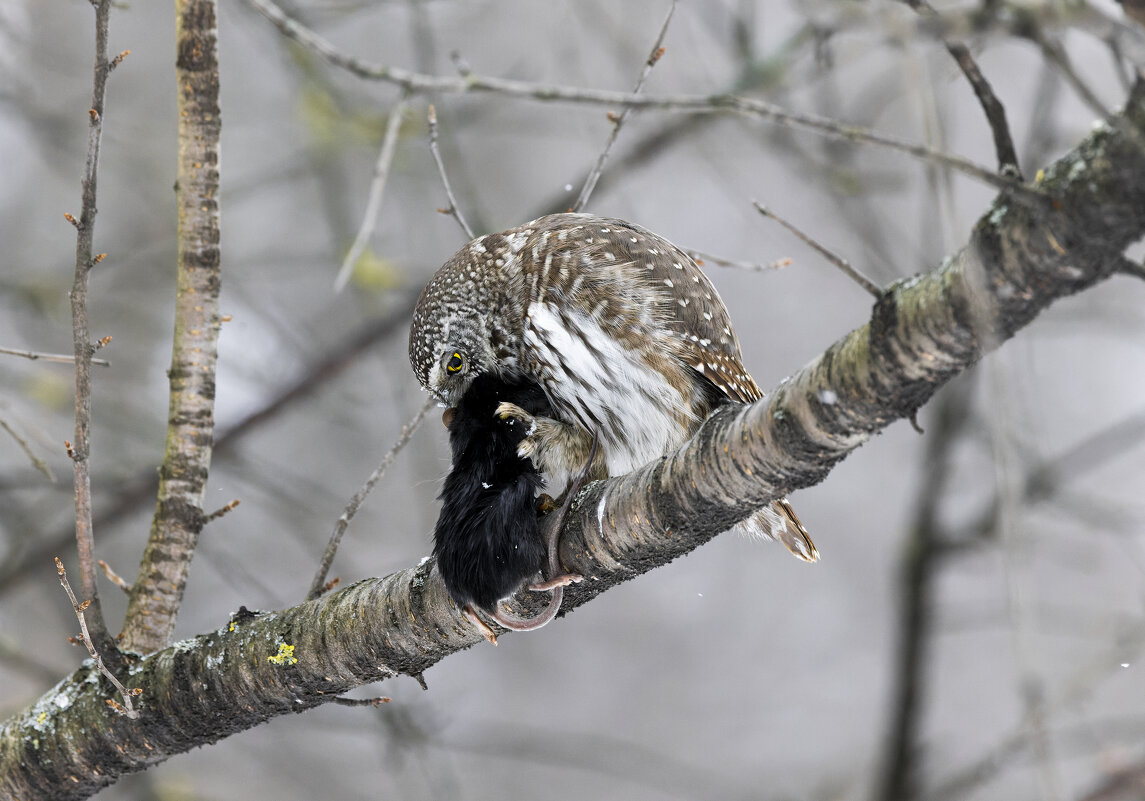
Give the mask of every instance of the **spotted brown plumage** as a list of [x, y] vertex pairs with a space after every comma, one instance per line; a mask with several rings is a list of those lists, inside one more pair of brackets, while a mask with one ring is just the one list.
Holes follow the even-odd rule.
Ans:
[[[533, 432], [520, 447], [543, 472], [551, 494], [584, 466], [593, 432], [599, 436], [600, 453], [593, 477], [627, 473], [681, 446], [718, 404], [753, 402], [764, 395], [742, 365], [740, 347], [727, 310], [709, 279], [691, 257], [658, 235], [625, 221], [582, 214], [555, 214], [468, 243], [439, 269], [417, 303], [410, 332], [410, 359], [420, 383], [449, 405], [455, 405], [475, 376], [488, 372], [537, 382], [546, 393], [555, 417], [536, 419], [507, 403], [498, 412], [528, 420]], [[819, 553], [785, 499], [764, 508], [740, 525], [749, 531], [780, 540], [798, 557], [814, 562]]]

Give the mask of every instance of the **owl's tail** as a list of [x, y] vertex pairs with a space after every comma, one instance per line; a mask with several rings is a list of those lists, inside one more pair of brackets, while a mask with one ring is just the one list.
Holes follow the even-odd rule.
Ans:
[[819, 552], [787, 499], [781, 499], [765, 507], [739, 524], [735, 530], [750, 536], [778, 540], [796, 557], [807, 562], [816, 562], [819, 558]]

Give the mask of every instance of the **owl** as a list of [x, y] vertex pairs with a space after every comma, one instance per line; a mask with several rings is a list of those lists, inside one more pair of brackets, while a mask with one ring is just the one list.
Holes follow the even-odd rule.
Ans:
[[[449, 406], [456, 406], [472, 382], [481, 374], [535, 382], [544, 392], [553, 416], [535, 416], [510, 402], [498, 405], [497, 414], [524, 422], [530, 431], [517, 448], [542, 471], [548, 492], [554, 495], [584, 468], [595, 435], [600, 447], [589, 471], [593, 478], [626, 474], [680, 447], [718, 405], [755, 402], [764, 395], [743, 367], [738, 339], [719, 294], [692, 258], [662, 237], [626, 221], [568, 212], [546, 216], [510, 230], [478, 238], [461, 249], [440, 268], [423, 291], [414, 311], [409, 338], [409, 358], [420, 384]], [[736, 528], [782, 542], [797, 558], [815, 562], [819, 552], [785, 498], [760, 510]]]

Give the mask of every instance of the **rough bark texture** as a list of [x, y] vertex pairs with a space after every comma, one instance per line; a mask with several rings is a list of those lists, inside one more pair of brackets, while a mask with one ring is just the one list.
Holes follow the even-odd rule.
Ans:
[[177, 11], [178, 169], [176, 188], [178, 215], [178, 273], [172, 361], [169, 372], [170, 394], [168, 430], [155, 515], [137, 579], [131, 591], [123, 634], [123, 649], [144, 654], [166, 646], [172, 634], [197, 540], [205, 520], [203, 501], [213, 445], [215, 378], [219, 316], [220, 265], [218, 200], [219, 82], [215, 0], [177, 0]]
[[[626, 476], [591, 485], [582, 495], [565, 531], [561, 554], [565, 567], [590, 577], [566, 593], [566, 610], [695, 548], [763, 504], [790, 491], [819, 482], [836, 463], [892, 421], [910, 415], [943, 384], [1014, 333], [1055, 300], [1095, 284], [1121, 266], [1125, 246], [1145, 233], [1145, 154], [1117, 130], [1102, 127], [1038, 178], [1045, 203], [1015, 205], [1002, 196], [978, 223], [969, 245], [932, 273], [897, 283], [875, 306], [870, 322], [841, 339], [763, 402], [721, 410], [679, 452]], [[140, 721], [128, 721], [103, 705], [111, 690], [86, 665], [0, 728], [0, 790], [18, 799], [87, 797], [119, 776], [289, 712], [309, 709], [354, 686], [403, 673], [416, 675], [448, 655], [481, 641], [451, 602], [430, 560], [388, 577], [364, 581], [333, 594], [281, 612], [253, 614], [243, 611], [221, 629], [131, 661], [130, 684], [143, 687]], [[1145, 88], [1137, 86], [1125, 118], [1145, 130]], [[522, 609], [544, 602], [533, 595]]]

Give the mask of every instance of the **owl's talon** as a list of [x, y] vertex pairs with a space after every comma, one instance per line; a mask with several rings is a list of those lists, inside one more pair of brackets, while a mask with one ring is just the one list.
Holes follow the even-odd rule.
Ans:
[[495, 410], [495, 415], [504, 421], [512, 419], [531, 426], [535, 420], [534, 416], [519, 406], [510, 402], [501, 402]]

